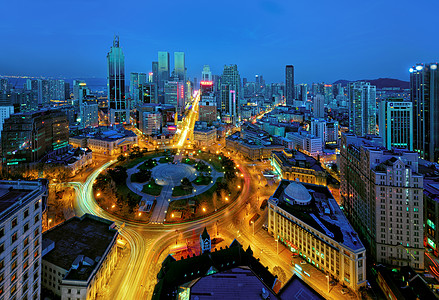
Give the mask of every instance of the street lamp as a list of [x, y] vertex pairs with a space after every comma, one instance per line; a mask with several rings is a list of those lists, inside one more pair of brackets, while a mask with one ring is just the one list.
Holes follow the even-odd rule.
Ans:
[[253, 237], [254, 235], [254, 221], [251, 221], [251, 223], [253, 226]]

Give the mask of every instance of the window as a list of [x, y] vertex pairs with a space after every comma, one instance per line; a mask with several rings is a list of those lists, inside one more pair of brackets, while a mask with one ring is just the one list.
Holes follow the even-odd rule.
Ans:
[[38, 210], [39, 206], [39, 202], [42, 200], [40, 200], [36, 202], [34, 206], [35, 210]]
[[1, 273], [0, 276], [0, 281], [1, 283], [4, 279], [4, 273]]
[[34, 253], [34, 258], [38, 257], [39, 252], [38, 251], [37, 249]]
[[27, 218], [29, 215], [29, 210], [27, 209], [24, 211], [23, 218]]
[[4, 249], [4, 244], [3, 242], [0, 246], [0, 253], [4, 252], [5, 248]]
[[11, 271], [17, 268], [17, 260], [15, 260], [11, 265]]
[[37, 215], [39, 214], [35, 215], [34, 219], [34, 223], [37, 223], [39, 220], [39, 215]]
[[29, 243], [29, 237], [26, 237], [24, 240], [24, 247], [26, 247]]
[[24, 260], [23, 267], [23, 271], [28, 268], [29, 264], [27, 259], [25, 262]]
[[17, 278], [17, 273], [14, 273], [11, 277], [11, 283], [15, 281]]
[[23, 228], [23, 231], [24, 233], [28, 231], [29, 229], [29, 223], [26, 223]]
[[12, 235], [11, 239], [11, 243], [15, 243], [13, 242], [17, 241], [17, 237], [18, 239], [17, 234], [16, 232]]
[[4, 236], [4, 228], [1, 228], [0, 231], [0, 238]]
[[17, 247], [13, 249], [11, 253], [11, 258], [15, 258], [13, 257], [17, 256], [18, 251], [17, 253]]
[[39, 245], [39, 241], [37, 238], [34, 242], [34, 247], [37, 247]]
[[4, 259], [0, 261], [0, 268], [1, 270], [4, 266]]
[[12, 285], [11, 291], [10, 289], [11, 295], [16, 292], [17, 288], [15, 284], [13, 287]]
[[39, 228], [38, 228], [36, 229], [35, 229], [34, 233], [34, 237], [37, 237], [39, 233]]
[[14, 218], [11, 222], [11, 228], [12, 228], [16, 227], [18, 223], [17, 218]]

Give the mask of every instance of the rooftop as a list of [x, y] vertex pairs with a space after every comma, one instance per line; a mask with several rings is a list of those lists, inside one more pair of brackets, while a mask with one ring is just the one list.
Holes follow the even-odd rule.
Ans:
[[[58, 225], [43, 233], [43, 244], [46, 239], [52, 240], [55, 244], [55, 247], [43, 257], [43, 259], [64, 269], [70, 271], [65, 277], [69, 279], [87, 280], [100, 259], [104, 255], [108, 248], [112, 246], [118, 234], [117, 230], [111, 227], [114, 222], [87, 214], [80, 217], [74, 217]], [[80, 255], [84, 256], [81, 265], [78, 269], [71, 268]], [[86, 257], [95, 262], [91, 266], [87, 266], [87, 262]]]
[[290, 299], [297, 299], [318, 300], [322, 300], [326, 298], [324, 298], [299, 277], [295, 273], [289, 280], [282, 288], [278, 294], [278, 298], [283, 300]]
[[4, 212], [6, 210], [11, 206], [17, 202], [18, 202], [25, 196], [31, 192], [31, 190], [15, 189], [0, 189], [0, 213]]
[[327, 187], [318, 185], [298, 182], [294, 183], [296, 189], [300, 184], [302, 191], [305, 187], [311, 196], [311, 200], [308, 205], [301, 205], [293, 204], [285, 193], [287, 191], [291, 192], [290, 185], [293, 181], [286, 180], [282, 180], [271, 198], [272, 202], [277, 200], [277, 206], [313, 228], [323, 234], [329, 237], [339, 243], [355, 251], [364, 248], [356, 233], [343, 213]]
[[316, 171], [323, 172], [324, 170], [318, 161], [312, 157], [305, 154], [301, 152], [294, 150], [287, 149], [283, 151], [273, 151], [272, 153], [273, 157], [275, 155], [282, 163], [283, 167], [296, 167], [312, 169]]
[[[190, 257], [177, 261], [170, 255], [163, 261], [161, 270], [157, 276], [158, 282], [155, 287], [152, 299], [175, 299], [179, 287], [201, 278], [215, 274], [219, 274], [228, 270], [246, 267], [252, 271], [252, 276], [256, 276], [267, 288], [272, 289], [277, 281], [275, 276], [274, 276], [254, 257], [251, 249], [244, 250], [241, 245], [235, 239], [230, 246], [218, 251], [210, 252], [206, 252], [198, 256]], [[218, 281], [209, 278], [206, 282], [211, 284]]]

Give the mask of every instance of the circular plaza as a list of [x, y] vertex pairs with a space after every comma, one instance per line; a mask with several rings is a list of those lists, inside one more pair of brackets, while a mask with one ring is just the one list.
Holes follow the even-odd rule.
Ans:
[[179, 185], [183, 178], [187, 178], [191, 181], [195, 180], [197, 176], [196, 169], [189, 165], [185, 164], [179, 164], [167, 163], [165, 164], [160, 164], [155, 167], [151, 170], [152, 172], [152, 176], [155, 180], [157, 184], [163, 186], [170, 185], [175, 186]]

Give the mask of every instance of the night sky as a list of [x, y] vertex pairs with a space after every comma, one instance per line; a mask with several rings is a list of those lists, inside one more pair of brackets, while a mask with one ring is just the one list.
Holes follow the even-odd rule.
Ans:
[[200, 78], [203, 64], [210, 64], [213, 74], [221, 74], [224, 64], [237, 64], [242, 77], [254, 80], [254, 74], [262, 74], [268, 82], [284, 82], [285, 64], [294, 64], [296, 69], [296, 82], [332, 82], [339, 79], [371, 79], [381, 77], [389, 77], [408, 80], [408, 68], [417, 62], [431, 62], [439, 60], [439, 45], [437, 12], [439, 8], [439, 0], [414, 0], [325, 1], [321, 0], [307, 1], [232, 0], [196, 1], [157, 1], [67, 0], [16, 1], [6, 0], [1, 2], [0, 35], [0, 75], [60, 76], [67, 77], [106, 77], [106, 55], [110, 48], [114, 34], [119, 34], [125, 56], [126, 72], [151, 72], [151, 61], [157, 60], [157, 51], [170, 51], [172, 66], [173, 51], [185, 51], [188, 76]]

